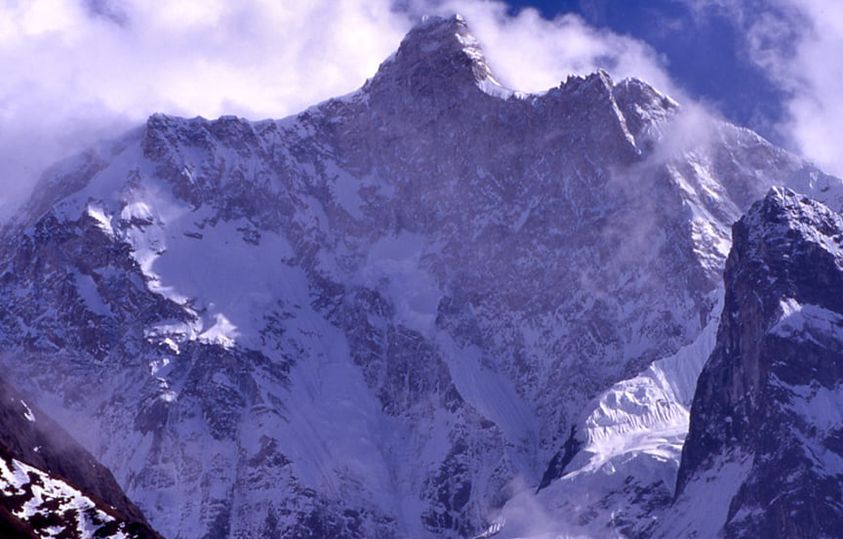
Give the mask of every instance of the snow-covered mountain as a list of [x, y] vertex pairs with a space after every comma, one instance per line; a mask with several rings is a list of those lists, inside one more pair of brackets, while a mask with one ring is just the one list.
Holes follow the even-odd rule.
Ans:
[[684, 448], [678, 482], [677, 501], [660, 533], [665, 537], [709, 537], [838, 538], [843, 530], [843, 509], [839, 503], [843, 494], [843, 327], [843, 218], [822, 204], [788, 190], [776, 188], [734, 226], [734, 247], [727, 261], [725, 307], [713, 354], [702, 372], [692, 409], [690, 433]]
[[125, 496], [110, 472], [81, 447], [58, 425], [36, 408], [29, 405], [19, 393], [0, 380], [0, 536], [7, 538], [59, 537], [73, 539], [113, 538], [142, 539], [159, 537], [149, 526], [140, 512]]
[[461, 537], [542, 533], [547, 530], [593, 535], [648, 533], [650, 512], [671, 502], [696, 377], [714, 344], [731, 224], [773, 185], [787, 185], [841, 208], [840, 183], [748, 130], [709, 120], [702, 133], [679, 104], [639, 80], [614, 81], [604, 72], [569, 79], [541, 95], [523, 95], [500, 86], [461, 17], [421, 22], [361, 90], [278, 121], [182, 119], [158, 114], [127, 135], [53, 167], [3, 236], [0, 254], [0, 335], [10, 376], [71, 430], [113, 473], [156, 528], [167, 537]]

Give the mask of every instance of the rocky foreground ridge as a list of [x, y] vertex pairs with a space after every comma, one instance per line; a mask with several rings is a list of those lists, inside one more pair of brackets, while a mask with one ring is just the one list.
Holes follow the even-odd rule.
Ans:
[[82, 539], [92, 537], [106, 537], [130, 539], [154, 539], [160, 537], [150, 528], [142, 514], [127, 498], [114, 479], [111, 473], [75, 442], [67, 432], [38, 409], [28, 404], [18, 392], [0, 380], [0, 515], [0, 536], [8, 538], [62, 537], [72, 539]]

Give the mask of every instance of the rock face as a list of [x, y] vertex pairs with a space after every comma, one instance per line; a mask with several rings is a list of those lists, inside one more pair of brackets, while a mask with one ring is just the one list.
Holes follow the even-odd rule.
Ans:
[[843, 285], [843, 218], [822, 204], [788, 190], [776, 188], [757, 204], [733, 227], [733, 245], [725, 270], [725, 305], [714, 351], [702, 373], [692, 407], [690, 431], [684, 447], [677, 488], [677, 503], [664, 536], [711, 537], [719, 533], [726, 537], [838, 537], [843, 529], [843, 510], [839, 501], [843, 495]]
[[0, 534], [4, 537], [32, 537], [55, 536], [73, 538], [114, 537], [143, 539], [159, 537], [149, 526], [140, 512], [126, 497], [109, 471], [100, 464], [61, 428], [38, 409], [27, 404], [20, 395], [4, 382], [0, 381], [0, 512]]
[[[336, 536], [341, 537], [461, 537], [501, 529], [498, 516], [513, 493], [555, 483], [568, 472], [566, 450], [662, 421], [688, 416], [681, 403], [665, 414], [646, 407], [688, 395], [658, 372], [687, 372], [680, 351], [695, 344], [716, 319], [731, 223], [774, 184], [798, 186], [839, 205], [839, 183], [747, 130], [713, 122], [700, 142], [685, 143], [681, 107], [640, 80], [612, 81], [606, 73], [571, 78], [542, 95], [520, 95], [499, 86], [462, 18], [429, 19], [408, 34], [399, 49], [359, 91], [279, 121], [181, 119], [157, 114], [126, 136], [52, 168], [15, 222], [3, 234], [0, 258], [0, 341], [7, 353], [2, 360], [18, 383], [45, 397], [40, 404], [62, 420], [92, 425], [79, 438], [108, 466], [158, 530], [172, 537]], [[569, 510], [577, 522], [599, 533], [670, 498], [674, 485], [628, 474], [620, 491], [600, 487], [594, 504]], [[629, 405], [588, 416], [603, 394], [630, 377], [655, 389]], [[674, 477], [683, 426], [665, 426], [669, 458], [645, 458]], [[636, 377], [655, 361], [673, 357], [649, 378]]]

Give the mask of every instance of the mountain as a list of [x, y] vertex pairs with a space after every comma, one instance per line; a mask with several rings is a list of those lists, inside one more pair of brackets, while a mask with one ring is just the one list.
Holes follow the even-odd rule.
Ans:
[[108, 467], [158, 531], [169, 537], [461, 537], [515, 534], [541, 521], [526, 506], [548, 514], [553, 524], [599, 536], [614, 528], [636, 533], [650, 526], [646, 514], [671, 502], [695, 379], [712, 346], [722, 299], [722, 271], [730, 246], [730, 225], [773, 185], [787, 185], [841, 207], [840, 182], [747, 130], [709, 119], [701, 126], [680, 105], [640, 80], [614, 81], [604, 72], [572, 77], [541, 95], [523, 95], [499, 85], [464, 19], [455, 17], [422, 21], [361, 89], [282, 120], [186, 119], [157, 114], [127, 135], [52, 167], [0, 240], [0, 342], [8, 375], [65, 425], [90, 425], [73, 434]]
[[145, 539], [159, 537], [149, 526], [140, 512], [127, 498], [114, 479], [113, 475], [72, 439], [68, 433], [38, 409], [29, 405], [15, 390], [0, 380], [0, 521], [0, 534], [4, 537], [53, 537], [82, 538], [104, 537]]
[[701, 374], [691, 413], [690, 431], [683, 450], [677, 488], [677, 506], [669, 519], [663, 536], [749, 538], [838, 537], [843, 526], [843, 510], [839, 501], [843, 492], [843, 407], [843, 218], [824, 205], [788, 190], [775, 188], [733, 227], [733, 246], [725, 270], [725, 305], [714, 351]]

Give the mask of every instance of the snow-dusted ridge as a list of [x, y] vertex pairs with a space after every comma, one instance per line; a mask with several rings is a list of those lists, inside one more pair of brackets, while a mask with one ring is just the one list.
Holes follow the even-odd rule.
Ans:
[[109, 472], [73, 441], [67, 433], [40, 410], [26, 403], [16, 391], [0, 379], [0, 537], [59, 537], [73, 539], [113, 538], [122, 539], [154, 539], [159, 537], [146, 523], [143, 517], [121, 491]]
[[[130, 537], [125, 523], [117, 522], [115, 518], [97, 507], [96, 503], [79, 491], [66, 483], [15, 459], [8, 461], [0, 458], [0, 495], [11, 499], [28, 496], [20, 507], [12, 511], [12, 515], [20, 522], [38, 529], [41, 537], [77, 537], [81, 539], [92, 539], [96, 537], [110, 537], [116, 539], [126, 539]], [[52, 525], [40, 526], [45, 521], [54, 521]]]

